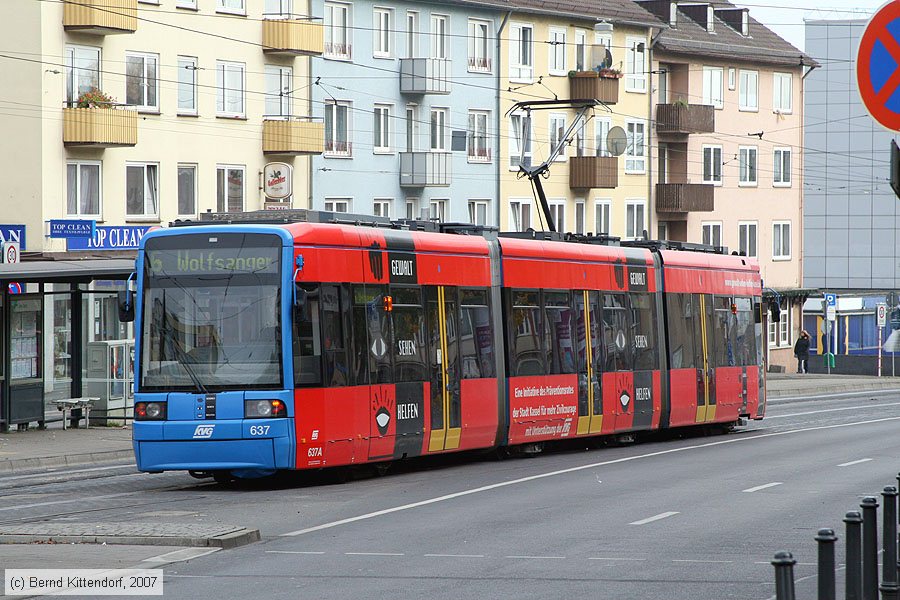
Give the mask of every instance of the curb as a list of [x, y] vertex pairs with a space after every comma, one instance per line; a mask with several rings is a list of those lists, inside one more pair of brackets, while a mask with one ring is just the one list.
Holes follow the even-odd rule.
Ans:
[[134, 450], [130, 449], [56, 456], [0, 460], [0, 475], [7, 474], [7, 475], [23, 471], [34, 471], [45, 469], [74, 466], [81, 466], [95, 464], [106, 464], [125, 459], [134, 459]]
[[210, 537], [168, 536], [155, 536], [101, 535], [91, 536], [75, 535], [71, 536], [61, 535], [5, 534], [0, 536], [0, 545], [17, 544], [94, 544], [160, 546], [199, 547], [215, 547], [225, 549], [231, 549], [257, 542], [262, 538], [258, 529], [242, 529], [237, 531]]
[[829, 386], [825, 389], [812, 390], [808, 388], [787, 388], [776, 390], [769, 390], [767, 397], [770, 399], [776, 399], [792, 397], [808, 397], [813, 400], [817, 394], [832, 394], [846, 392], [853, 392], [857, 393], [874, 392], [880, 393], [889, 392], [895, 392], [900, 393], [900, 388], [896, 387], [895, 383], [879, 386], [863, 386], [850, 384], [834, 386]]

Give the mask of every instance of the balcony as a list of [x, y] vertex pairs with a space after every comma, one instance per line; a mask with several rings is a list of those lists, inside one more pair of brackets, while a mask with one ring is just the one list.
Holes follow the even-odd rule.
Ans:
[[403, 187], [449, 186], [451, 181], [450, 166], [451, 154], [444, 152], [400, 152], [400, 184]]
[[324, 52], [324, 28], [321, 21], [313, 21], [305, 19], [263, 19], [263, 52], [267, 54], [321, 56]]
[[656, 188], [656, 209], [657, 213], [709, 212], [714, 210], [714, 186], [709, 184], [669, 183], [657, 183]]
[[80, 0], [76, 2], [64, 2], [63, 24], [65, 31], [98, 35], [133, 33], [137, 30], [137, 0]]
[[569, 184], [571, 189], [609, 189], [616, 188], [618, 184], [618, 157], [590, 156], [576, 157], [569, 158]]
[[138, 116], [136, 111], [132, 110], [113, 108], [63, 108], [63, 143], [68, 146], [79, 146], [104, 148], [111, 147], [133, 146], [137, 145], [137, 130]]
[[575, 100], [597, 100], [606, 104], [616, 104], [618, 100], [620, 79], [613, 77], [600, 77], [596, 71], [581, 71], [570, 74], [570, 89], [569, 98]]
[[450, 68], [450, 59], [428, 58], [406, 58], [400, 60], [400, 92], [406, 94], [450, 94], [450, 82], [449, 78]]
[[263, 122], [263, 154], [314, 155], [322, 154], [325, 148], [324, 123], [320, 121], [313, 121], [309, 118], [304, 117], [275, 119], [265, 118]]
[[669, 133], [674, 134], [711, 133], [715, 131], [715, 109], [712, 105], [680, 104], [661, 104], [657, 105], [656, 119], [657, 123], [657, 132], [661, 134]]

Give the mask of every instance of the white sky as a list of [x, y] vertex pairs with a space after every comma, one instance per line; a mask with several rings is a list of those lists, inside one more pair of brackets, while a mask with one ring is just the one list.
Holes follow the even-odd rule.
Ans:
[[842, 5], [839, 0], [748, 0], [744, 3], [740, 0], [732, 0], [736, 5], [749, 8], [751, 16], [771, 29], [799, 49], [804, 50], [804, 19], [868, 19], [879, 8], [885, 4], [885, 0], [853, 0]]

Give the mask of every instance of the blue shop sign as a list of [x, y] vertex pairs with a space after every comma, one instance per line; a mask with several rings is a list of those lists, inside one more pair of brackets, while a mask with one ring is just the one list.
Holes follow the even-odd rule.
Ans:
[[92, 220], [49, 220], [50, 232], [49, 237], [54, 238], [89, 238], [93, 237], [96, 226], [96, 221]]
[[20, 251], [26, 250], [26, 226], [23, 224], [19, 225], [13, 224], [0, 224], [0, 243], [11, 242], [18, 242], [20, 246]]
[[143, 237], [151, 227], [147, 226], [97, 226], [93, 236], [89, 238], [67, 238], [67, 247], [68, 251], [91, 250], [137, 250]]

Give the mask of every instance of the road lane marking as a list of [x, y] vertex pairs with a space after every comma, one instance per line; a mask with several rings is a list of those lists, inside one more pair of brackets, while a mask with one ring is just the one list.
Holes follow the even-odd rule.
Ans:
[[67, 476], [74, 474], [131, 468], [131, 474], [137, 475], [142, 474], [136, 471], [133, 464], [127, 464], [123, 465], [119, 465], [71, 470], [57, 470], [24, 475], [6, 476], [0, 476], [0, 481], [9, 481], [36, 478], [44, 478], [55, 475], [62, 476]]
[[732, 564], [734, 561], [720, 560], [709, 560], [687, 559], [673, 559], [672, 562], [692, 563], [709, 564]]
[[180, 550], [174, 551], [146, 559], [142, 562], [159, 563], [163, 563], [184, 562], [220, 551], [223, 548], [186, 548]]
[[510, 559], [564, 559], [567, 557], [561, 556], [523, 556], [514, 555], [510, 556], [505, 556], [505, 558]]
[[679, 512], [673, 511], [669, 511], [657, 515], [633, 522], [629, 523], [631, 525], [642, 525], [657, 521], [679, 514]]
[[308, 555], [324, 555], [326, 552], [308, 551], [284, 551], [272, 550], [268, 550], [264, 553], [285, 554]]
[[634, 558], [612, 557], [588, 557], [588, 560], [611, 561], [634, 561], [643, 562], [648, 559], [642, 558]]
[[781, 482], [773, 482], [761, 485], [742, 490], [742, 492], [747, 493], [751, 493], [762, 490], [778, 486], [784, 484]]
[[846, 411], [851, 410], [856, 410], [896, 406], [900, 406], [900, 403], [886, 403], [888, 404], [868, 405], [863, 405], [847, 407], [820, 410], [797, 413], [793, 413], [784, 415], [766, 416], [765, 420], [803, 416], [813, 415], [822, 413]]
[[403, 556], [406, 554], [400, 553], [389, 553], [367, 552], [345, 552], [344, 555], [357, 556]]
[[394, 513], [421, 507], [475, 494], [553, 477], [611, 465], [619, 464], [693, 450], [704, 449], [716, 446], [741, 443], [773, 437], [859, 426], [896, 421], [900, 421], [900, 416], [895, 416], [848, 423], [827, 425], [773, 432], [668, 449], [632, 456], [598, 462], [524, 477], [469, 489], [412, 503], [406, 504], [322, 524], [281, 534], [282, 537], [294, 537], [351, 523], [375, 518]]
[[874, 459], [870, 458], [863, 458], [865, 459], [861, 459], [849, 462], [843, 463], [836, 466], [840, 467], [844, 467], [851, 466], [872, 461]]
[[486, 555], [479, 555], [457, 554], [425, 554], [424, 557], [433, 557], [464, 558], [484, 558]]

